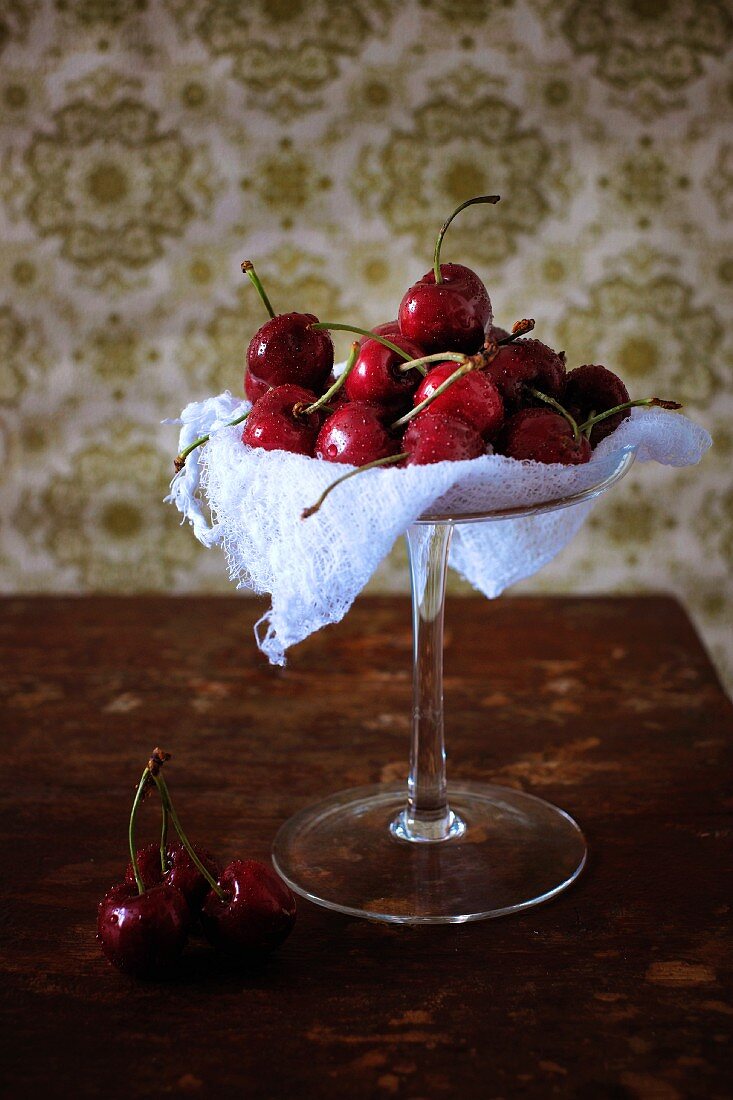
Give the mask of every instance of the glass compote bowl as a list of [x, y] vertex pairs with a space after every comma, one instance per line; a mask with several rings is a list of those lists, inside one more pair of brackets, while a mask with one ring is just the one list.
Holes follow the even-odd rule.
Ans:
[[413, 616], [413, 716], [408, 789], [404, 785], [368, 786], [342, 791], [300, 811], [282, 826], [274, 841], [273, 856], [276, 869], [295, 891], [317, 904], [351, 915], [397, 923], [458, 923], [509, 914], [546, 901], [570, 885], [579, 876], [586, 859], [586, 843], [580, 828], [566, 812], [543, 800], [514, 788], [468, 782], [447, 785], [443, 714], [443, 624], [448, 553], [455, 525], [498, 522], [571, 507], [601, 495], [624, 476], [634, 461], [635, 448], [626, 447], [591, 463], [583, 489], [526, 506], [469, 514], [425, 514], [406, 533], [410, 561]]

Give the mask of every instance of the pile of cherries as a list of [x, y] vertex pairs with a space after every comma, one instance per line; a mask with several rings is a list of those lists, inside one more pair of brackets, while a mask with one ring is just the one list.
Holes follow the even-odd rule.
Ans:
[[[594, 447], [628, 416], [633, 405], [681, 406], [655, 398], [632, 401], [622, 380], [603, 365], [584, 365], [567, 373], [564, 354], [527, 335], [535, 327], [532, 320], [517, 321], [511, 333], [494, 325], [491, 301], [485, 285], [476, 273], [464, 265], [439, 262], [443, 236], [454, 217], [469, 205], [499, 202], [499, 196], [477, 196], [461, 204], [441, 227], [435, 246], [433, 268], [404, 293], [397, 318], [370, 331], [339, 323], [320, 322], [313, 314], [289, 313], [276, 315], [251, 262], [242, 263], [271, 317], [255, 334], [247, 349], [244, 388], [253, 408], [231, 423], [245, 422], [241, 440], [250, 447], [291, 452], [365, 469], [386, 465], [432, 463], [498, 453], [516, 459], [570, 465], [588, 463]], [[338, 379], [333, 376], [334, 352], [329, 330], [343, 330], [360, 334]], [[189, 453], [208, 439], [205, 435], [176, 457], [176, 469], [180, 469]], [[311, 515], [322, 500], [303, 514]]]
[[[134, 798], [129, 827], [130, 860], [123, 881], [109, 890], [98, 906], [97, 932], [104, 954], [118, 969], [138, 977], [152, 978], [170, 975], [180, 959], [190, 932], [198, 926], [213, 946], [230, 960], [246, 964], [259, 962], [287, 938], [296, 920], [295, 896], [269, 865], [250, 859], [232, 861], [220, 872], [216, 861], [208, 850], [192, 846], [184, 833], [160, 768], [171, 756], [156, 747], [145, 768]], [[163, 823], [160, 842], [135, 849], [135, 827], [139, 808], [147, 792], [155, 787], [160, 797]], [[168, 842], [168, 824], [173, 824], [179, 839]]]

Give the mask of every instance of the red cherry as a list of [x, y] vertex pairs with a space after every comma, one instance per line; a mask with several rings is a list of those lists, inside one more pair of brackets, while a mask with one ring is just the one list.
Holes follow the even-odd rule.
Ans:
[[442, 412], [436, 412], [430, 407], [415, 417], [408, 425], [403, 438], [401, 450], [409, 453], [406, 465], [429, 464], [447, 460], [456, 461], [475, 458], [486, 453], [486, 446], [479, 432], [463, 420]]
[[518, 339], [511, 344], [501, 347], [493, 360], [486, 369], [489, 376], [495, 383], [507, 406], [514, 408], [533, 399], [527, 393], [527, 387], [533, 387], [552, 397], [558, 398], [562, 396], [565, 380], [565, 352], [559, 354], [543, 343], [534, 339]]
[[589, 461], [592, 453], [589, 442], [582, 433], [576, 441], [570, 423], [564, 416], [550, 409], [533, 407], [519, 410], [508, 422], [497, 443], [497, 451], [515, 459], [569, 465], [584, 464]]
[[334, 351], [330, 334], [326, 331], [315, 331], [310, 327], [319, 320], [314, 314], [292, 313], [275, 315], [257, 330], [248, 347], [246, 359], [245, 392], [253, 402], [263, 395], [263, 388], [292, 384], [297, 384], [317, 392], [321, 391], [333, 367]]
[[330, 462], [349, 464], [359, 466], [399, 452], [399, 440], [389, 433], [383, 422], [384, 410], [362, 402], [350, 402], [337, 409], [325, 422], [319, 434], [316, 446], [316, 456]]
[[245, 960], [250, 960], [269, 953], [281, 944], [291, 932], [296, 916], [296, 902], [293, 893], [271, 867], [256, 860], [234, 860], [225, 869], [217, 881], [227, 897], [222, 901], [212, 889], [205, 900], [201, 916], [204, 932], [212, 944], [224, 953]]
[[482, 281], [471, 269], [459, 264], [441, 264], [440, 269], [443, 282], [436, 284], [434, 271], [429, 271], [405, 293], [399, 308], [400, 330], [405, 336], [417, 342], [429, 352], [451, 350], [474, 353], [484, 344], [485, 331], [492, 323], [492, 308], [488, 293]]
[[138, 895], [136, 888], [123, 883], [112, 888], [101, 901], [98, 910], [98, 934], [105, 956], [119, 969], [140, 977], [151, 977], [168, 973], [179, 959], [186, 943], [190, 919], [188, 905], [182, 894], [175, 886], [168, 884], [153, 887]]
[[[503, 402], [495, 385], [485, 372], [476, 370], [461, 377], [444, 392], [432, 401], [429, 407], [430, 411], [445, 413], [463, 420], [487, 438], [493, 436], [500, 428], [504, 419]], [[415, 406], [432, 395], [435, 391], [457, 368], [457, 363], [445, 362], [433, 367], [423, 380], [413, 399]]]
[[[183, 845], [177, 840], [173, 840], [167, 845], [166, 854], [168, 869], [165, 875], [162, 874], [159, 845], [151, 843], [136, 852], [137, 861], [143, 882], [147, 889], [162, 882], [172, 885], [179, 889], [185, 898], [192, 914], [197, 914], [210, 887], [208, 882], [196, 867]], [[208, 850], [195, 846], [194, 851], [214, 879], [218, 876], [219, 870], [216, 860]], [[125, 875], [125, 883], [133, 889], [137, 888], [132, 864], [128, 863]]]
[[281, 450], [313, 456], [321, 419], [317, 412], [306, 414], [299, 410], [299, 406], [308, 406], [317, 400], [315, 393], [295, 385], [281, 385], [268, 390], [255, 404], [247, 417], [242, 435], [242, 441], [249, 446], [270, 450]]
[[[630, 399], [626, 386], [620, 378], [602, 365], [583, 365], [568, 373], [566, 381], [563, 404], [581, 425], [592, 415], [600, 413], [624, 403]], [[599, 442], [614, 431], [624, 419], [630, 416], [630, 408], [613, 415], [593, 426], [590, 433], [591, 446], [595, 447]]]
[[[367, 339], [361, 344], [355, 363], [344, 384], [344, 390], [349, 400], [374, 404], [395, 413], [409, 403], [412, 394], [419, 384], [422, 377], [418, 370], [400, 371], [400, 365], [405, 362], [398, 354], [374, 339]], [[412, 358], [420, 358], [424, 353], [422, 347], [400, 335], [392, 340]]]

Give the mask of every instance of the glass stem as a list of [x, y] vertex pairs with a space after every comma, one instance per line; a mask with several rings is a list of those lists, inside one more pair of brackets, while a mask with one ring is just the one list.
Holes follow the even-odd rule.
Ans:
[[448, 806], [443, 716], [443, 632], [446, 576], [452, 526], [443, 525], [416, 525], [408, 529], [407, 536], [411, 573], [413, 621], [413, 717], [407, 806], [392, 825], [392, 834], [409, 841], [438, 842], [463, 834], [464, 826]]

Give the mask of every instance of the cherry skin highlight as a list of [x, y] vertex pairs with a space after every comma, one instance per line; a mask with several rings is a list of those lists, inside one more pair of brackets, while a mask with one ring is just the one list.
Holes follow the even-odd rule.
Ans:
[[271, 867], [257, 860], [234, 860], [225, 868], [218, 881], [227, 898], [222, 901], [213, 890], [208, 894], [202, 909], [201, 917], [204, 933], [212, 944], [224, 954], [246, 961], [253, 961], [277, 948], [290, 934], [296, 918], [296, 902], [293, 893]]
[[565, 381], [564, 353], [559, 354], [539, 340], [524, 338], [500, 348], [497, 354], [486, 370], [501, 394], [507, 408], [513, 409], [534, 400], [527, 392], [527, 387], [533, 387], [554, 398], [562, 398]]
[[[395, 352], [373, 339], [367, 339], [361, 344], [356, 361], [344, 384], [343, 388], [349, 400], [375, 404], [390, 412], [397, 412], [410, 403], [411, 396], [421, 381], [422, 375], [415, 369], [401, 372], [400, 367], [405, 361]], [[421, 346], [400, 335], [394, 338], [393, 342], [412, 358], [420, 358], [424, 353]]]
[[488, 293], [482, 281], [471, 269], [459, 264], [440, 264], [440, 270], [443, 281], [436, 284], [434, 272], [429, 271], [405, 293], [399, 308], [399, 326], [403, 335], [421, 345], [427, 352], [451, 350], [473, 354], [483, 345], [486, 329], [492, 324], [492, 308]]
[[442, 412], [434, 412], [431, 406], [416, 416], [408, 425], [402, 440], [401, 450], [409, 453], [405, 465], [430, 464], [448, 460], [457, 461], [475, 458], [486, 453], [486, 445], [479, 432], [463, 420]]
[[267, 388], [287, 384], [296, 384], [320, 394], [333, 367], [334, 357], [333, 341], [327, 331], [312, 330], [311, 326], [319, 320], [312, 314], [288, 313], [277, 315], [266, 322], [255, 334], [248, 347], [246, 357], [245, 392], [252, 402], [261, 397]]
[[316, 440], [321, 424], [321, 417], [318, 412], [307, 414], [299, 411], [299, 407], [307, 407], [318, 399], [313, 392], [296, 385], [281, 385], [271, 389], [257, 401], [248, 415], [242, 434], [242, 441], [249, 446], [270, 450], [279, 450], [313, 456]]
[[[629, 401], [628, 389], [620, 378], [602, 365], [583, 365], [568, 373], [566, 383], [563, 403], [579, 424], [584, 422], [594, 414], [598, 414]], [[590, 433], [591, 446], [595, 447], [600, 441], [615, 431], [622, 421], [631, 415], [631, 409], [626, 409], [613, 415], [593, 426]]]
[[316, 457], [331, 462], [349, 464], [359, 466], [399, 452], [399, 440], [388, 431], [383, 422], [384, 410], [362, 402], [350, 402], [339, 407], [323, 424], [316, 443]]
[[[502, 399], [495, 385], [484, 371], [472, 371], [458, 379], [443, 393], [433, 400], [428, 408], [435, 412], [441, 412], [465, 421], [486, 438], [492, 438], [501, 427], [504, 420], [504, 408]], [[432, 395], [441, 384], [454, 373], [458, 365], [450, 361], [433, 367], [424, 378], [413, 399], [415, 406]]]
[[[136, 856], [143, 883], [147, 889], [164, 882], [180, 890], [187, 902], [192, 915], [197, 914], [206, 895], [210, 889], [210, 885], [195, 865], [179, 840], [171, 840], [166, 849], [167, 872], [163, 875], [161, 865], [159, 844], [151, 843], [136, 851]], [[214, 879], [219, 875], [219, 868], [213, 855], [206, 849], [194, 846], [197, 855]], [[137, 887], [132, 864], [128, 863], [124, 882], [133, 889]]]
[[571, 425], [563, 415], [548, 408], [533, 407], [519, 410], [507, 423], [497, 442], [497, 451], [515, 459], [567, 465], [585, 464], [589, 461], [592, 453], [590, 444], [582, 433], [576, 441]]
[[190, 919], [188, 904], [182, 893], [174, 885], [162, 884], [138, 894], [136, 888], [123, 883], [111, 888], [99, 904], [97, 930], [104, 954], [120, 970], [139, 977], [156, 977], [170, 972], [178, 961], [186, 944]]

